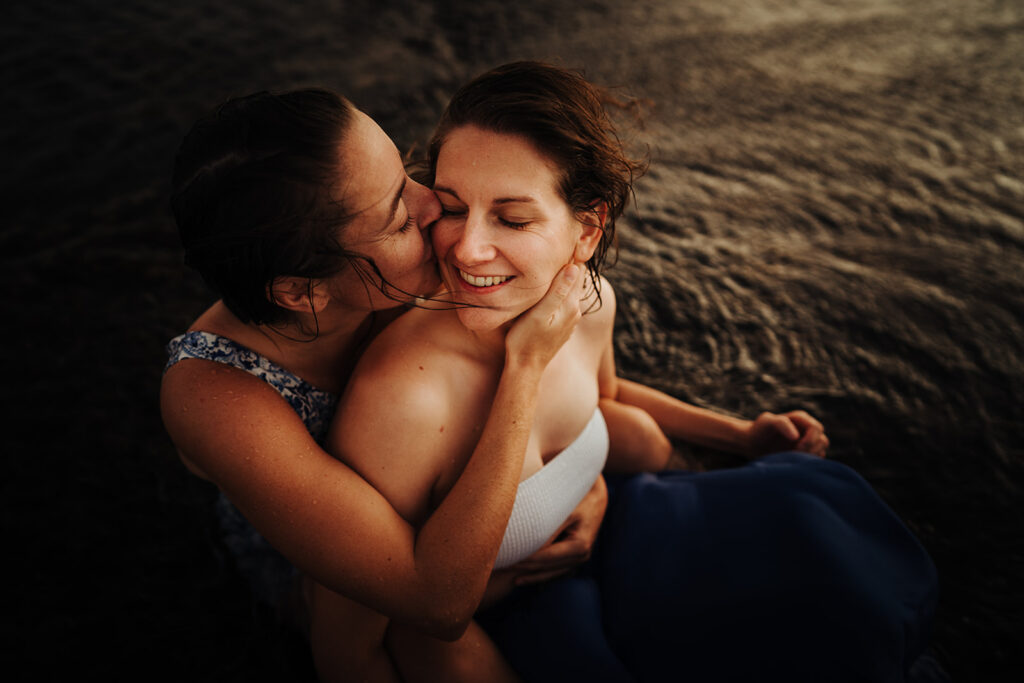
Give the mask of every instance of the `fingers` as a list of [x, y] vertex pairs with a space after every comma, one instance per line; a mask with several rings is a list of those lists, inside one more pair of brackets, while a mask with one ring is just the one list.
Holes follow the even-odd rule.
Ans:
[[821, 457], [825, 457], [829, 444], [829, 440], [819, 428], [810, 428], [804, 435], [796, 445], [794, 449]]
[[830, 442], [824, 432], [824, 426], [816, 419], [804, 411], [793, 411], [785, 414], [801, 432], [800, 440], [795, 445], [796, 450], [810, 453], [819, 457], [825, 457]]
[[573, 289], [577, 282], [582, 271], [581, 267], [573, 263], [570, 263], [563, 267], [553, 281], [549, 291], [549, 295], [560, 301], [565, 299]]
[[820, 432], [824, 433], [824, 425], [804, 410], [798, 410], [789, 412], [785, 414], [798, 428], [817, 428]]
[[558, 570], [525, 574], [518, 576], [514, 582], [516, 586], [524, 586], [543, 582], [568, 574], [572, 567]]
[[539, 318], [549, 318], [556, 316], [559, 312], [570, 313], [573, 305], [578, 309], [578, 301], [574, 301], [569, 295], [573, 292], [582, 269], [574, 264], [568, 264], [561, 269], [552, 282], [545, 296], [533, 308]]
[[770, 426], [770, 428], [777, 432], [783, 439], [794, 442], [800, 438], [800, 431], [788, 415], [780, 415], [766, 412], [759, 416], [757, 421]]
[[529, 557], [510, 568], [517, 573], [515, 584], [519, 586], [543, 582], [566, 574], [573, 570], [590, 558], [591, 550], [591, 544], [580, 538], [570, 535], [564, 539], [549, 544]]
[[579, 293], [576, 288], [583, 270], [573, 263], [564, 267], [555, 278], [544, 297], [528, 311], [513, 325], [506, 338], [507, 351], [513, 356], [545, 365], [571, 335], [581, 315]]
[[[576, 286], [580, 279], [581, 268], [572, 263], [563, 268], [553, 282], [549, 292], [540, 303], [552, 306], [554, 309], [548, 318], [548, 324], [554, 326], [563, 325], [566, 333], [566, 339], [581, 315], [580, 300]], [[542, 306], [541, 312], [545, 311]]]
[[820, 422], [805, 411], [797, 410], [783, 414], [765, 413], [759, 415], [753, 426], [754, 444], [753, 452], [756, 454], [784, 449], [791, 449], [808, 453], [824, 458], [829, 445], [829, 441]]
[[573, 567], [589, 559], [591, 549], [590, 545], [576, 538], [570, 538], [547, 545], [513, 567], [518, 571], [531, 572]]

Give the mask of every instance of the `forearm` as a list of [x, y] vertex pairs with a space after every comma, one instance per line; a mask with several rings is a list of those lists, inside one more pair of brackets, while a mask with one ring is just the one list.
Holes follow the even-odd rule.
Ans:
[[650, 387], [625, 379], [617, 378], [614, 399], [624, 404], [635, 406], [649, 413], [667, 435], [701, 446], [734, 453], [747, 454], [750, 448], [748, 432], [751, 422], [722, 414], [686, 403]]
[[460, 476], [425, 523], [416, 531], [412, 546], [411, 567], [414, 578], [408, 588], [408, 600], [400, 601], [395, 617], [402, 611], [411, 617], [404, 621], [434, 636], [451, 640], [463, 634], [482, 598], [512, 510], [536, 410], [540, 380], [548, 363], [571, 335], [580, 317], [580, 297], [577, 286], [581, 268], [567, 265], [555, 279], [544, 298], [514, 324], [505, 338], [505, 364], [484, 426], [475, 447]]
[[416, 568], [439, 602], [447, 605], [454, 624], [450, 635], [455, 636], [468, 624], [482, 597], [512, 510], [528, 441], [536, 410], [537, 396], [542, 368], [527, 364], [508, 364], [502, 374], [489, 415], [477, 446], [459, 478], [442, 502], [417, 534], [415, 552]]

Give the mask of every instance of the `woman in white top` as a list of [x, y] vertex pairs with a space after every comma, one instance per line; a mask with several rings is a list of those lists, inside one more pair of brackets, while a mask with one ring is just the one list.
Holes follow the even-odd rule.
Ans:
[[[430, 145], [432, 181], [443, 212], [432, 233], [446, 294], [461, 305], [446, 311], [412, 310], [385, 330], [362, 358], [345, 393], [330, 439], [332, 449], [388, 499], [398, 513], [414, 527], [428, 520], [470, 461], [502, 372], [506, 330], [539, 300], [566, 264], [588, 272], [575, 294], [584, 317], [544, 371], [514, 512], [485, 601], [484, 621], [516, 671], [526, 679], [670, 680], [717, 671], [718, 680], [733, 680], [758, 672], [743, 657], [721, 657], [733, 633], [764, 632], [757, 648], [759, 663], [793, 679], [837, 660], [845, 670], [824, 676], [830, 680], [877, 680], [899, 674], [920, 651], [934, 596], [934, 569], [918, 543], [858, 476], [844, 466], [821, 459], [829, 443], [819, 422], [802, 411], [742, 420], [702, 410], [616, 376], [613, 354], [614, 291], [599, 272], [640, 166], [626, 156], [604, 111], [600, 91], [574, 73], [544, 64], [525, 62], [498, 67], [461, 88], [446, 110]], [[526, 566], [515, 563], [559, 534], [562, 518], [594, 480], [605, 459], [610, 472], [662, 469], [671, 448], [668, 436], [754, 456], [781, 451], [735, 472], [633, 477], [622, 482], [624, 504], [610, 511], [600, 555], [579, 575], [523, 591], [502, 602]], [[494, 653], [424, 637], [368, 607], [349, 601], [324, 617], [388, 646], [404, 679], [429, 678], [439, 665], [484, 680], [513, 675], [488, 658]], [[800, 648], [812, 653], [795, 661], [784, 640], [821, 634], [823, 618], [843, 624]], [[738, 611], [696, 618], [693, 612], [713, 595]], [[678, 660], [681, 637], [695, 627], [707, 642]], [[744, 538], [744, 546], [708, 551], [707, 538]], [[828, 586], [806, 580], [823, 566], [836, 568]], [[814, 534], [800, 531], [805, 519], [820, 527]], [[754, 557], [775, 569], [759, 573]], [[744, 614], [757, 617], [740, 629]], [[716, 494], [734, 491], [735, 502]]]

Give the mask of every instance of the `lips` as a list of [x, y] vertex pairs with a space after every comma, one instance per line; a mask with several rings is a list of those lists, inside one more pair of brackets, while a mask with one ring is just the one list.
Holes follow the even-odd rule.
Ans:
[[503, 284], [514, 278], [514, 276], [504, 275], [500, 275], [494, 276], [490, 275], [486, 276], [476, 276], [465, 272], [459, 269], [456, 269], [462, 281], [473, 287], [480, 288], [490, 287]]

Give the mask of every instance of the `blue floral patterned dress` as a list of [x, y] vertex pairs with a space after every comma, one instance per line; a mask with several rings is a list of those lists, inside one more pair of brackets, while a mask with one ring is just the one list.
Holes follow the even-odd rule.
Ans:
[[[261, 379], [278, 391], [297, 413], [314, 439], [322, 446], [338, 401], [337, 395], [321, 390], [259, 354], [225, 337], [202, 331], [192, 331], [174, 338], [167, 345], [168, 359], [164, 372], [181, 360], [193, 358], [213, 361], [236, 367]], [[218, 498], [217, 513], [225, 545], [233, 555], [240, 572], [244, 575], [256, 597], [269, 605], [281, 607], [295, 587], [298, 571], [260, 535], [222, 493]]]

